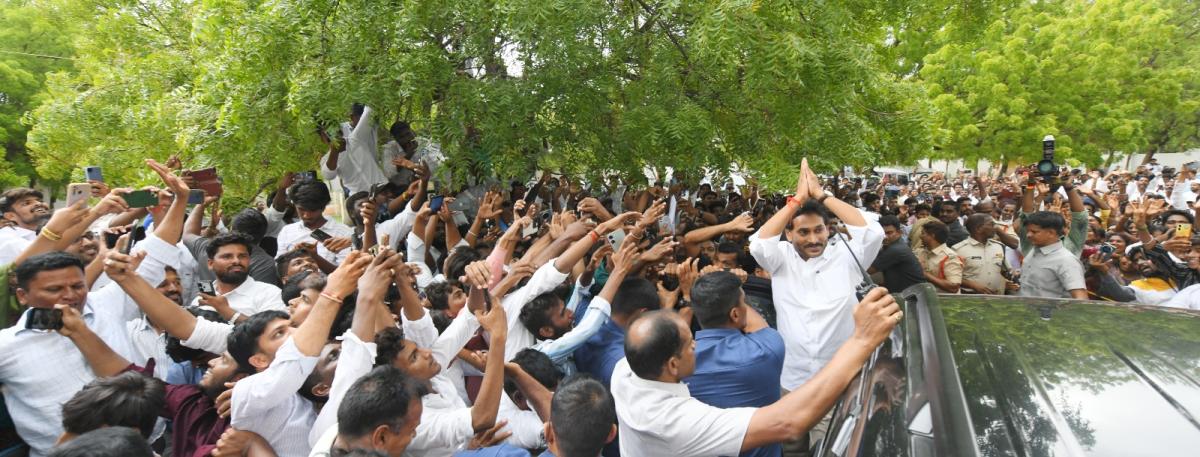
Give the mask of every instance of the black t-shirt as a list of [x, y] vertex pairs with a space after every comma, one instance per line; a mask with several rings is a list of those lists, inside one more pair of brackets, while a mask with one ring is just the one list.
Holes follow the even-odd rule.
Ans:
[[903, 240], [898, 241], [883, 247], [873, 263], [872, 267], [883, 274], [886, 288], [893, 293], [899, 293], [913, 285], [926, 282], [923, 269], [915, 255]]

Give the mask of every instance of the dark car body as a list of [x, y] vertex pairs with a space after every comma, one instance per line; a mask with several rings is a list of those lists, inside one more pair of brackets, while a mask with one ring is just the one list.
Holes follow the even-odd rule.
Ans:
[[937, 295], [929, 285], [916, 285], [899, 296], [907, 318], [875, 354], [835, 406], [829, 429], [815, 456], [1003, 456], [1026, 457], [1057, 456], [1200, 456], [1200, 312], [1167, 308], [1082, 301], [1035, 299], [997, 296]]

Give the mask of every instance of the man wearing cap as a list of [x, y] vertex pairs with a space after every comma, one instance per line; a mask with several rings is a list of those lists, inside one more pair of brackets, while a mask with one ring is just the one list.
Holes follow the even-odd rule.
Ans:
[[19, 256], [21, 252], [33, 242], [42, 226], [48, 221], [51, 215], [49, 208], [43, 201], [43, 194], [39, 191], [29, 188], [15, 188], [4, 192], [0, 197], [0, 213], [3, 219], [3, 226], [0, 230], [0, 264], [10, 263]]

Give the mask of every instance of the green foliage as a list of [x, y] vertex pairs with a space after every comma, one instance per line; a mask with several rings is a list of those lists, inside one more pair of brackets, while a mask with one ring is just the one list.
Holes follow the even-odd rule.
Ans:
[[926, 56], [919, 75], [925, 80], [936, 111], [933, 141], [941, 157], [1031, 162], [1040, 157], [1039, 139], [1047, 133], [1056, 135], [1061, 157], [1099, 166], [1110, 151], [1157, 151], [1168, 145], [1178, 151], [1197, 144], [1197, 78], [1195, 34], [1200, 28], [1193, 18], [1198, 10], [1194, 3], [1169, 0], [1141, 2], [1111, 0], [1024, 3], [991, 22], [974, 42], [964, 42], [957, 35], [935, 36], [940, 42], [938, 49]]
[[40, 9], [16, 0], [0, 0], [0, 62], [0, 143], [4, 149], [4, 160], [0, 162], [0, 187], [21, 186], [31, 185], [34, 175], [33, 168], [26, 155], [25, 149], [27, 126], [22, 123], [23, 115], [42, 101], [41, 92], [47, 73], [70, 69], [71, 44], [62, 24], [55, 21]]
[[[345, 117], [351, 101], [367, 102], [379, 111], [382, 128], [401, 117], [442, 144], [460, 181], [470, 175], [522, 176], [538, 168], [615, 172], [638, 177], [643, 167], [728, 170], [732, 162], [766, 174], [765, 183], [790, 188], [801, 156], [812, 155], [827, 169], [920, 157], [928, 150], [928, 105], [918, 82], [889, 73], [874, 50], [884, 21], [896, 18], [869, 2], [834, 2], [801, 5], [780, 1], [626, 1], [550, 0], [541, 2], [308, 0], [284, 2], [170, 0], [147, 3], [100, 2], [100, 7], [61, 0], [60, 12], [81, 23], [79, 73], [51, 79], [47, 89], [51, 101], [31, 115], [37, 124], [30, 140], [44, 175], [64, 176], [71, 168], [46, 158], [67, 155], [75, 165], [100, 164], [121, 178], [134, 179], [141, 173], [140, 159], [180, 153], [189, 164], [218, 164], [226, 177], [236, 176], [231, 192], [250, 196], [266, 181], [286, 170], [310, 169], [323, 149], [313, 132], [319, 122], [331, 126]], [[918, 1], [890, 2], [917, 8]]]

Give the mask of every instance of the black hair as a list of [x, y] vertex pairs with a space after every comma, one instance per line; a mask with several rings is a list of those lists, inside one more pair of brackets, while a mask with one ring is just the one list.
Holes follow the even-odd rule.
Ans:
[[621, 283], [612, 301], [612, 311], [614, 315], [630, 316], [639, 310], [657, 310], [660, 306], [656, 286], [647, 279], [641, 277], [625, 278]]
[[365, 109], [365, 105], [361, 103], [356, 102], [352, 103], [351, 110], [352, 115], [357, 116], [363, 116]]
[[649, 325], [649, 330], [641, 340], [635, 343], [635, 339], [627, 336], [624, 343], [626, 358], [631, 369], [638, 377], [648, 380], [655, 380], [661, 376], [663, 368], [670, 358], [679, 355], [683, 349], [681, 334], [678, 324], [670, 318], [672, 311], [650, 311], [638, 318], [635, 322], [646, 322], [640, 325]]
[[348, 214], [352, 221], [352, 225], [355, 226], [362, 224], [362, 220], [357, 209], [358, 202], [369, 199], [370, 194], [366, 191], [359, 191], [347, 197], [344, 202], [346, 214]]
[[897, 230], [901, 230], [902, 226], [900, 221], [898, 217], [893, 215], [886, 215], [880, 217], [878, 222], [881, 227], [885, 227], [890, 226]]
[[738, 253], [742, 252], [741, 246], [737, 243], [729, 241], [723, 241], [717, 245], [717, 253], [729, 254], [732, 253]]
[[967, 217], [964, 226], [968, 233], [973, 235], [976, 230], [984, 225], [993, 218], [990, 214], [978, 213]]
[[325, 183], [318, 181], [304, 181], [292, 185], [289, 189], [288, 193], [291, 201], [296, 208], [312, 211], [322, 210], [330, 203], [331, 199], [329, 189]]
[[375, 366], [390, 365], [403, 348], [403, 344], [405, 337], [403, 330], [398, 327], [388, 326], [377, 332], [374, 338], [377, 348], [377, 354], [374, 363]]
[[1042, 228], [1053, 230], [1062, 235], [1065, 226], [1065, 222], [1063, 217], [1060, 213], [1051, 211], [1038, 211], [1026, 216], [1025, 225], [1035, 225]]
[[[532, 348], [527, 348], [518, 352], [509, 362], [519, 365], [523, 371], [539, 382], [542, 386], [551, 391], [556, 389], [562, 377], [561, 373], [547, 354]], [[505, 379], [504, 390], [511, 396], [519, 389], [513, 378], [509, 377]]]
[[554, 431], [559, 457], [590, 457], [598, 455], [604, 447], [616, 420], [615, 402], [609, 392], [602, 383], [589, 376], [582, 374], [566, 379], [553, 394], [550, 421]]
[[266, 331], [268, 325], [276, 320], [282, 319], [286, 320], [290, 318], [286, 312], [275, 310], [268, 310], [251, 315], [248, 319], [237, 324], [233, 328], [227, 339], [227, 349], [231, 356], [237, 363], [239, 373], [252, 374], [258, 372], [249, 360], [255, 353], [259, 352], [258, 338]]
[[144, 438], [148, 439], [151, 435], [160, 412], [165, 406], [165, 387], [162, 381], [133, 371], [126, 371], [115, 376], [94, 379], [73, 395], [62, 407], [62, 424], [65, 431], [74, 434], [79, 435], [104, 427], [131, 427], [139, 430]]
[[426, 298], [429, 300], [431, 309], [438, 310], [445, 310], [449, 309], [449, 297], [455, 289], [461, 289], [462, 285], [455, 279], [442, 282], [434, 282], [428, 285], [424, 291]]
[[696, 319], [703, 328], [721, 327], [730, 324], [729, 312], [741, 303], [742, 289], [741, 280], [734, 274], [722, 271], [718, 271], [701, 276], [691, 288], [692, 306]]
[[411, 129], [410, 124], [404, 120], [398, 120], [393, 122], [389, 128], [389, 132], [393, 139], [399, 141], [400, 136], [403, 136], [404, 132]]
[[799, 208], [793, 216], [792, 219], [805, 215], [815, 215], [819, 217], [825, 222], [829, 222], [829, 214], [823, 205], [817, 202], [816, 199], [809, 199]]
[[1165, 212], [1162, 216], [1162, 220], [1164, 225], [1170, 216], [1181, 216], [1187, 219], [1188, 224], [1194, 224], [1194, 218], [1188, 211], [1175, 209], [1172, 209]]
[[127, 427], [106, 427], [94, 430], [79, 436], [73, 440], [56, 447], [48, 453], [46, 457], [154, 457], [155, 454], [144, 437], [135, 430]]
[[425, 387], [415, 379], [389, 364], [376, 367], [372, 371], [355, 381], [339, 406], [337, 413], [339, 435], [353, 439], [371, 434], [380, 426], [386, 426], [395, 431], [402, 426], [411, 406], [427, 393]]
[[914, 214], [923, 210], [932, 213], [932, 209], [931, 205], [923, 203], [920, 203], [915, 206], [913, 210]]
[[544, 339], [539, 332], [543, 327], [549, 326], [553, 326], [551, 312], [554, 307], [563, 302], [553, 291], [539, 295], [523, 306], [519, 313], [519, 320], [529, 332], [533, 334], [536, 339]]
[[326, 341], [332, 341], [343, 335], [345, 332], [351, 328], [356, 309], [357, 291], [344, 298], [342, 303], [339, 307], [332, 324]]
[[71, 254], [61, 251], [53, 251], [47, 253], [36, 255], [28, 258], [18, 265], [13, 272], [17, 279], [18, 288], [28, 289], [29, 283], [39, 273], [45, 271], [51, 271], [69, 268], [78, 268], [82, 274], [84, 270], [84, 266], [81, 259]]
[[39, 200], [44, 200], [44, 193], [35, 189], [22, 187], [7, 190], [0, 194], [0, 213], [5, 213], [11, 211], [12, 205], [23, 199], [31, 196], [35, 197]]
[[[167, 335], [166, 342], [166, 353], [174, 362], [183, 363], [201, 359], [210, 353], [201, 349], [192, 348], [183, 346], [179, 339], [171, 335]], [[227, 322], [216, 311], [193, 306], [183, 308], [198, 319], [205, 319], [212, 322], [223, 323]], [[160, 364], [166, 361], [159, 361]]]
[[243, 245], [249, 254], [252, 250], [252, 246], [256, 243], [248, 236], [238, 232], [226, 232], [218, 235], [212, 239], [205, 248], [206, 255], [211, 259], [214, 259], [221, 248], [230, 245]]
[[303, 257], [309, 255], [304, 251], [298, 250], [294, 250], [283, 254], [277, 258], [275, 260], [277, 272], [281, 279], [286, 280], [285, 274], [291, 261], [297, 258]]
[[951, 200], [942, 200], [937, 204], [938, 214], [939, 216], [943, 214], [946, 210], [948, 208], [952, 209], [955, 213], [959, 212], [958, 202]]
[[466, 266], [481, 259], [480, 255], [475, 250], [465, 246], [460, 246], [453, 249], [448, 255], [449, 261], [445, 262], [445, 271], [443, 272], [446, 278], [457, 279], [465, 275]]
[[939, 220], [932, 220], [922, 226], [924, 232], [934, 238], [938, 243], [944, 243], [948, 240], [949, 234], [948, 226]]
[[879, 195], [871, 192], [867, 192], [861, 195], [861, 200], [864, 207], [865, 207], [875, 202], [880, 200]]
[[231, 231], [243, 234], [250, 238], [254, 244], [258, 244], [266, 235], [268, 228], [268, 222], [265, 216], [260, 212], [253, 208], [245, 208], [233, 216], [230, 227]]

